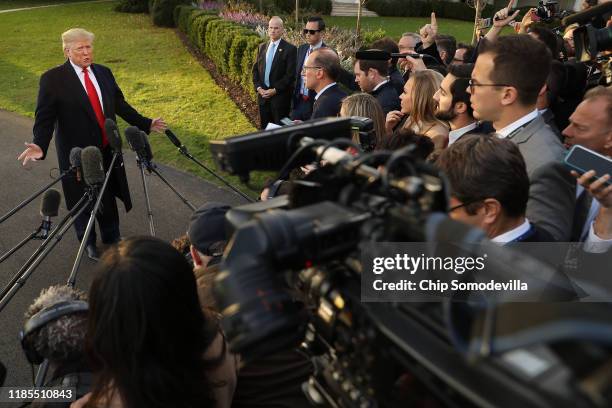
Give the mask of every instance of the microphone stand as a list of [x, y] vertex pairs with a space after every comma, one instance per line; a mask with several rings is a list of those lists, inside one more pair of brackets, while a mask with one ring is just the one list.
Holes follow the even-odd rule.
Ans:
[[157, 168], [156, 164], [146, 159], [139, 157], [139, 162], [144, 165], [149, 173], [153, 173], [159, 177], [161, 181], [169, 187], [179, 198], [188, 207], [194, 212], [197, 208], [191, 203], [178, 191], [172, 185], [160, 172]]
[[27, 261], [12, 279], [10, 283], [5, 287], [0, 295], [0, 312], [4, 309], [17, 292], [26, 282], [29, 277], [38, 266], [61, 240], [68, 229], [73, 225], [76, 220], [88, 207], [94, 196], [93, 192], [87, 192], [57, 226], [43, 243]]
[[147, 211], [147, 215], [149, 220], [149, 227], [151, 235], [156, 236], [155, 231], [153, 217], [147, 185], [144, 171], [146, 167], [150, 174], [151, 173], [150, 164], [145, 164], [141, 158], [141, 155], [137, 153], [137, 164], [139, 168], [144, 191]]
[[186, 146], [182, 144], [173, 133], [171, 137], [168, 133], [166, 133], [171, 142], [178, 148], [178, 150], [182, 155], [191, 160], [203, 169], [223, 183], [233, 191], [245, 199], [250, 202], [255, 202], [255, 200], [233, 186], [227, 181], [218, 175], [212, 170], [210, 169], [196, 158], [187, 150]]
[[[77, 272], [89, 237], [93, 228], [96, 214], [100, 206], [102, 198], [108, 184], [111, 175], [118, 157], [121, 155], [120, 151], [115, 151], [104, 181], [102, 186], [97, 195], [97, 199], [91, 212], [90, 217], [76, 257], [71, 273], [68, 280], [67, 285], [71, 287], [75, 286]], [[96, 190], [94, 186], [91, 186], [92, 190]], [[95, 191], [93, 193], [95, 196]]]
[[1, 263], [9, 257], [15, 252], [23, 246], [29, 241], [35, 238], [41, 230], [43, 228], [40, 226], [27, 237], [14, 247], [12, 248], [0, 257], [0, 263]]
[[0, 218], [0, 224], [9, 218], [28, 204], [37, 197], [43, 193], [51, 187], [60, 181], [66, 176], [74, 171], [74, 169], [69, 169], [61, 174], [60, 176], [42, 188], [31, 196], [25, 200], [16, 207], [11, 210], [6, 214]]

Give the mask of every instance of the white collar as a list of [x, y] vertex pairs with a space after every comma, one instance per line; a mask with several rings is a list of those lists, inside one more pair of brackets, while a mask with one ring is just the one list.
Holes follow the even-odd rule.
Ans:
[[539, 114], [542, 115], [549, 110], [547, 109], [549, 108], [545, 108], [543, 109], [538, 109]]
[[[75, 64], [69, 59], [68, 60], [77, 74], [78, 75], [82, 74], [84, 68], [81, 67]], [[89, 74], [93, 73], [91, 66], [91, 65], [87, 67], [87, 70]]]
[[280, 42], [282, 39], [283, 38], [279, 38], [277, 41], [271, 42], [270, 43], [268, 46], [268, 49], [272, 43], [273, 44], [274, 44], [276, 49], [277, 47], [278, 49], [278, 46]]
[[319, 97], [321, 95], [328, 89], [333, 86], [336, 85], [336, 82], [334, 82], [329, 84], [322, 89], [315, 95], [314, 99], [317, 100]]
[[513, 241], [529, 231], [531, 227], [529, 222], [526, 218], [522, 224], [515, 228], [491, 239], [491, 241], [497, 243], [501, 244], [505, 244]]
[[537, 118], [539, 114], [537, 109], [534, 109], [533, 111], [525, 115], [514, 122], [508, 125], [502, 129], [496, 131], [497, 136], [501, 138], [506, 138], [516, 130], [525, 124]]
[[388, 79], [385, 79], [373, 88], [372, 92], [374, 92], [389, 81]]
[[450, 145], [457, 141], [458, 139], [466, 133], [476, 128], [478, 124], [479, 123], [475, 121], [468, 125], [458, 129], [450, 131], [449, 134], [449, 140], [448, 145]]
[[309, 45], [309, 49], [313, 51], [318, 49], [322, 47], [323, 41], [322, 39], [321, 41], [313, 46]]

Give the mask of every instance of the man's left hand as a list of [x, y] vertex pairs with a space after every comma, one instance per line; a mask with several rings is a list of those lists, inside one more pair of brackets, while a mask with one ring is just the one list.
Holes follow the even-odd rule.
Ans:
[[150, 132], [158, 132], [160, 133], [167, 129], [167, 125], [163, 118], [154, 118], [151, 123]]
[[267, 99], [268, 98], [270, 98], [276, 95], [277, 93], [276, 89], [274, 88], [272, 88], [265, 91], [264, 90], [265, 95], [263, 97]]

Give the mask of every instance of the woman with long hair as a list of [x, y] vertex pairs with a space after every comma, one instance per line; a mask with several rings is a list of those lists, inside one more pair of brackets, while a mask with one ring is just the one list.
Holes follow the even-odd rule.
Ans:
[[[344, 117], [357, 116], [369, 118], [374, 122], [375, 141], [375, 145], [379, 145], [386, 134], [385, 127], [385, 117], [382, 108], [374, 96], [366, 93], [355, 93], [343, 99], [339, 116]], [[359, 143], [359, 140], [354, 140], [354, 142]]]
[[401, 105], [401, 111], [392, 111], [387, 114], [386, 121], [386, 129], [388, 134], [400, 128], [408, 128], [416, 133], [430, 137], [434, 143], [436, 149], [441, 149], [445, 146], [449, 131], [449, 125], [437, 119], [435, 115], [436, 107], [436, 103], [433, 96], [439, 88], [443, 78], [441, 74], [432, 70], [427, 69], [414, 72], [404, 86], [404, 92], [400, 95]]
[[89, 293], [90, 307], [86, 349], [92, 362], [95, 376], [92, 393], [72, 405], [90, 407], [152, 408], [173, 407], [229, 407], [236, 382], [236, 360], [229, 353], [215, 317], [205, 315], [199, 303], [194, 274], [184, 257], [167, 243], [152, 237], [133, 237], [125, 240], [107, 250], [98, 265]]

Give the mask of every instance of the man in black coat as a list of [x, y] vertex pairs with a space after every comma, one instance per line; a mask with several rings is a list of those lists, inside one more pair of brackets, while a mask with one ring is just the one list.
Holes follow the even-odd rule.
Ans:
[[268, 26], [268, 33], [270, 41], [260, 45], [257, 56], [257, 60], [253, 66], [253, 78], [254, 86], [258, 94], [258, 102], [260, 114], [261, 128], [265, 128], [269, 122], [280, 124], [281, 119], [289, 116], [292, 95], [295, 82], [296, 56], [297, 52], [296, 47], [281, 38], [284, 32], [283, 21], [279, 17], [275, 16], [270, 19]]
[[[62, 36], [64, 53], [67, 58], [65, 63], [46, 72], [41, 77], [33, 131], [34, 137], [32, 143], [26, 143], [26, 150], [17, 158], [25, 164], [29, 161], [44, 159], [54, 132], [59, 165], [61, 172], [70, 169], [69, 155], [72, 148], [79, 147], [95, 146], [101, 149], [103, 155], [105, 171], [107, 171], [111, 160], [112, 154], [104, 128], [104, 121], [108, 118], [116, 121], [116, 113], [131, 124], [137, 126], [144, 131], [162, 131], [167, 126], [161, 118], [151, 120], [141, 115], [127, 103], [109, 68], [101, 65], [93, 64], [93, 34], [80, 28], [67, 30]], [[102, 209], [97, 215], [103, 243], [109, 244], [117, 242], [120, 238], [118, 213], [115, 197], [122, 199], [127, 212], [132, 208], [123, 161], [119, 160], [116, 164], [102, 200]], [[73, 177], [66, 177], [61, 181], [67, 206], [70, 210], [84, 194], [84, 184]], [[74, 224], [79, 240], [83, 238], [89, 215], [86, 211]], [[87, 244], [87, 255], [93, 259], [97, 258], [96, 239], [93, 229]]]
[[322, 48], [311, 53], [304, 64], [302, 74], [307, 88], [316, 92], [315, 100], [311, 119], [327, 117], [335, 117], [339, 114], [342, 101], [347, 95], [344, 91], [342, 91], [336, 82], [341, 68], [338, 56], [332, 49]]
[[306, 43], [299, 46], [297, 50], [296, 71], [296, 82], [293, 93], [292, 102], [291, 119], [296, 120], [308, 120], [311, 116], [316, 93], [312, 89], [308, 89], [305, 85], [302, 74], [302, 69], [305, 62], [309, 55], [314, 51], [327, 46], [323, 41], [325, 26], [324, 20], [319, 16], [308, 17], [303, 33]]
[[396, 90], [390, 82], [388, 78], [388, 62], [383, 60], [356, 60], [354, 68], [355, 76], [355, 81], [359, 86], [362, 91], [373, 95], [377, 99], [381, 106], [385, 115], [391, 111], [396, 110], [400, 110], [400, 100]]

